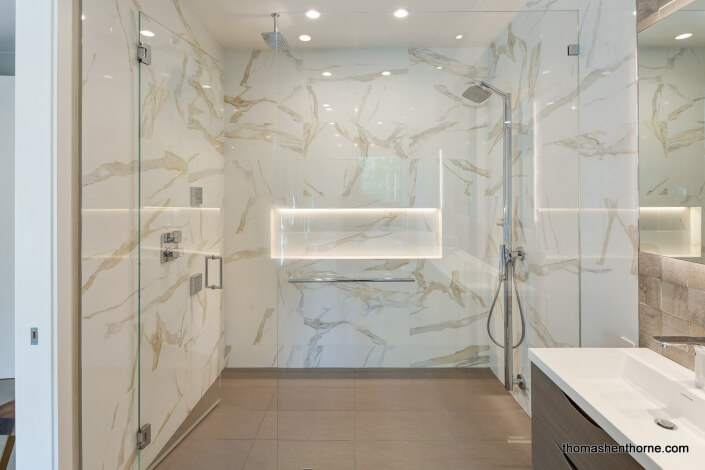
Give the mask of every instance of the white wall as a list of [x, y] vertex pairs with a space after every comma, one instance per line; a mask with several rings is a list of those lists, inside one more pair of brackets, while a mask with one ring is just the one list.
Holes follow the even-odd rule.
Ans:
[[2, 225], [0, 232], [0, 379], [14, 378], [14, 227], [14, 100], [15, 78], [11, 76], [0, 76], [0, 221]]

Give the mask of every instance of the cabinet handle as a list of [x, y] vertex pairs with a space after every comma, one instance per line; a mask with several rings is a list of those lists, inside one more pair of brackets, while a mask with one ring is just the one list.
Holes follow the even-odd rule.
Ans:
[[570, 458], [569, 456], [561, 451], [561, 453], [569, 466], [573, 470], [578, 470], [577, 467]]
[[[223, 257], [215, 255], [205, 256], [205, 282], [206, 288], [214, 289], [223, 289]], [[219, 260], [219, 268], [220, 276], [219, 285], [209, 285], [209, 260]]]

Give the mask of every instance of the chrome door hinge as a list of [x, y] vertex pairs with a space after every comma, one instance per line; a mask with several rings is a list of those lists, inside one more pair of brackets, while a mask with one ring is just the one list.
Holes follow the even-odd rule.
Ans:
[[148, 423], [144, 425], [138, 430], [137, 435], [137, 449], [141, 450], [151, 443], [151, 424]]
[[147, 44], [140, 42], [137, 47], [137, 56], [138, 62], [142, 63], [146, 65], [151, 65], [151, 47]]

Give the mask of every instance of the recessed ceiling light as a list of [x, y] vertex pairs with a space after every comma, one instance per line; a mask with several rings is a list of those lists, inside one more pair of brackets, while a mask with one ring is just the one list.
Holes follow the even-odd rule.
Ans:
[[436, 69], [440, 70], [444, 68], [442, 66], [438, 66], [437, 65]]
[[334, 109], [329, 107], [324, 110], [328, 111], [332, 111]]
[[112, 79], [114, 77], [110, 75], [104, 75], [104, 78], [108, 79]]
[[544, 70], [542, 73], [542, 74], [547, 75], [551, 73], [551, 71], [549, 70]]
[[383, 124], [383, 122], [381, 121], [377, 121], [378, 126], [379, 125]]
[[459, 34], [454, 37], [458, 40], [463, 39], [464, 36], [461, 34]]
[[323, 105], [321, 106], [325, 108], [330, 107], [330, 105], [326, 103], [322, 104]]
[[313, 9], [306, 11], [305, 15], [309, 18], [312, 19], [316, 19], [320, 17], [321, 15], [322, 14], [318, 11]]
[[303, 34], [299, 36], [299, 40], [305, 42], [307, 42], [311, 40], [311, 36], [304, 34]]
[[212, 87], [209, 85], [202, 85], [202, 88], [206, 89], [210, 89]]
[[693, 36], [693, 34], [691, 33], [683, 33], [685, 34], [681, 34], [675, 37], [676, 40], [681, 40], [689, 38]]
[[327, 71], [323, 72], [322, 71], [322, 76], [327, 77], [333, 76], [332, 75], [332, 73]]
[[398, 18], [403, 18], [407, 17], [409, 13], [406, 9], [400, 8], [401, 9], [397, 9], [394, 13], [394, 16]]
[[383, 71], [381, 74], [381, 75], [386, 76], [392, 75], [391, 74], [391, 72], [389, 71]]
[[81, 16], [81, 20], [84, 21], [85, 21], [86, 17], [85, 14], [82, 14]]
[[154, 37], [155, 35], [156, 34], [148, 30], [143, 30], [139, 32], [141, 33], [140, 34], [147, 37]]

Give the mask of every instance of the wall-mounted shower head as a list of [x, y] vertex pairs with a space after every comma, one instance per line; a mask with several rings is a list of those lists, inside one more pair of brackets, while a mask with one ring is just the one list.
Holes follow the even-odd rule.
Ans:
[[492, 91], [488, 88], [481, 82], [474, 83], [468, 88], [463, 92], [462, 96], [478, 104], [482, 104], [484, 102], [492, 95]]
[[268, 47], [274, 49], [284, 49], [289, 48], [288, 42], [283, 34], [278, 29], [278, 23], [279, 13], [272, 13], [271, 15], [274, 21], [274, 32], [263, 32], [262, 36]]

